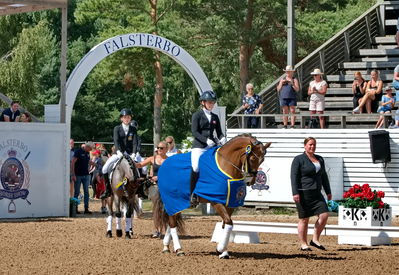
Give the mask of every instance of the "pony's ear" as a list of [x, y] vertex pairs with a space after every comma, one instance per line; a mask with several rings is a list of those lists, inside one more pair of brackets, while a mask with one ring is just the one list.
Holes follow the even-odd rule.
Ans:
[[269, 142], [264, 145], [265, 147], [266, 150], [269, 146], [270, 148], [270, 145], [273, 143]]

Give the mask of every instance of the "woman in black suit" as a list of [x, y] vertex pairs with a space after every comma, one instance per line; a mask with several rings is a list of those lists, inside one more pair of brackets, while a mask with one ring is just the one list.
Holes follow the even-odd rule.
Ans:
[[305, 152], [302, 154], [295, 157], [292, 163], [291, 170], [291, 180], [293, 199], [296, 204], [299, 218], [298, 227], [298, 234], [302, 251], [311, 251], [307, 243], [307, 236], [309, 217], [316, 215], [318, 219], [315, 224], [313, 237], [310, 243], [310, 245], [322, 250], [326, 250], [319, 242], [320, 235], [326, 225], [328, 218], [328, 208], [325, 200], [321, 192], [322, 186], [327, 196], [328, 200], [331, 200], [332, 196], [328, 177], [325, 168], [325, 164], [324, 160], [321, 156], [314, 154], [316, 149], [316, 138], [309, 137], [304, 140]]
[[192, 119], [192, 132], [194, 139], [192, 146], [191, 155], [192, 171], [190, 181], [191, 204], [194, 206], [198, 203], [198, 198], [193, 194], [199, 174], [199, 168], [198, 164], [200, 156], [207, 150], [219, 144], [222, 145], [226, 142], [226, 138], [223, 135], [219, 118], [216, 114], [211, 112], [217, 100], [216, 94], [212, 91], [206, 91], [201, 94], [200, 98], [202, 109], [193, 114]]

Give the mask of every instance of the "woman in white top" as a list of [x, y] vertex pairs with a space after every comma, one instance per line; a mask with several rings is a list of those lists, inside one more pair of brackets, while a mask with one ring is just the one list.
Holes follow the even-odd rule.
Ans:
[[[316, 114], [314, 113], [322, 114], [324, 113], [325, 105], [325, 95], [327, 91], [327, 82], [322, 78], [323, 72], [322, 74], [321, 70], [316, 68], [311, 74], [314, 78], [314, 80], [310, 82], [308, 90], [308, 94], [310, 97], [310, 103], [309, 108], [310, 114]], [[325, 120], [324, 116], [320, 116], [319, 118], [320, 122], [320, 126], [321, 128], [325, 128]]]

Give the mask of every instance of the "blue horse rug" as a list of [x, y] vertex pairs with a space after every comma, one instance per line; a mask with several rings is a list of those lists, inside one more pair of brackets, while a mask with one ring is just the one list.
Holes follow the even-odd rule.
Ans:
[[[246, 186], [243, 179], [234, 179], [219, 168], [217, 157], [218, 158], [217, 152], [218, 148], [212, 148], [207, 151], [200, 157], [199, 164], [199, 178], [194, 193], [203, 198], [211, 202], [220, 203], [232, 208], [243, 205], [246, 194]], [[158, 188], [167, 213], [170, 216], [180, 212], [190, 207], [190, 185], [191, 163], [191, 153], [177, 154], [165, 160], [160, 168], [158, 172]]]

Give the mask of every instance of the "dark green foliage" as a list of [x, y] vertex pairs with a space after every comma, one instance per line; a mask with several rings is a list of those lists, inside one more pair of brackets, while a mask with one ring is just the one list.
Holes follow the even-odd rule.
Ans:
[[[92, 47], [104, 40], [117, 35], [137, 32], [150, 33], [154, 32], [173, 41], [188, 51], [199, 63], [219, 97], [219, 105], [227, 106], [227, 113], [231, 113], [240, 103], [240, 67], [239, 59], [240, 45], [245, 44], [250, 47], [249, 77], [257, 93], [282, 73], [286, 58], [286, 0], [170, 0], [158, 1], [158, 12], [159, 20], [155, 26], [149, 17], [150, 5], [148, 0], [73, 0], [69, 2], [68, 19], [68, 75]], [[154, 51], [142, 48], [133, 48], [114, 53], [95, 67], [84, 82], [75, 101], [72, 123], [72, 137], [78, 140], [93, 140], [112, 141], [112, 128], [118, 123], [118, 112], [125, 107], [131, 108], [138, 123], [143, 142], [152, 142], [153, 130], [153, 101], [155, 88], [154, 61]], [[21, 100], [23, 105], [38, 116], [43, 116], [43, 104], [57, 104], [59, 99], [60, 10], [51, 10], [40, 12], [0, 17], [0, 91], [10, 97]], [[296, 17], [298, 60], [304, 57], [374, 4], [375, 0], [297, 0]], [[199, 108], [198, 92], [190, 76], [168, 56], [161, 55], [164, 86], [162, 113], [163, 137], [174, 135], [178, 143], [190, 134], [191, 114]], [[253, 19], [250, 28], [243, 27], [250, 3], [253, 8]]]

